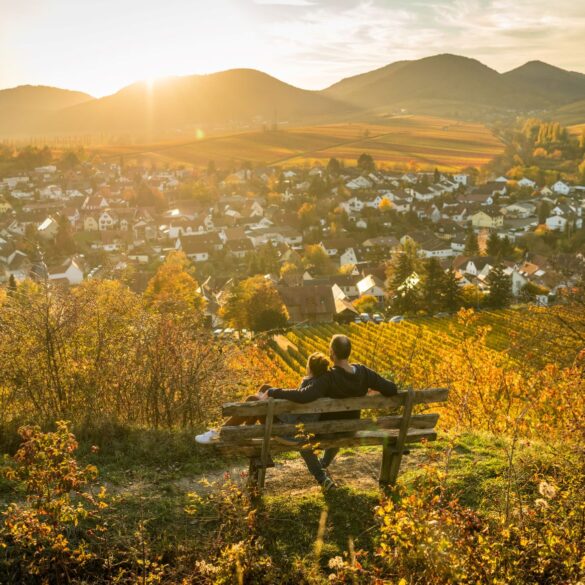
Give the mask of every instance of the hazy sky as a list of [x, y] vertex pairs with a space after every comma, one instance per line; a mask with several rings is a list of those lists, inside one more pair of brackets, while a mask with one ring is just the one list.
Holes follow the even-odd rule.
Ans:
[[302, 88], [320, 89], [344, 77], [403, 59], [411, 59], [446, 52], [473, 57], [502, 72], [537, 58], [561, 67], [585, 72], [585, 0], [173, 0], [0, 0], [0, 89], [23, 84], [44, 84], [86, 91], [96, 96], [109, 94], [134, 81], [154, 77], [212, 72], [237, 67], [255, 67]]

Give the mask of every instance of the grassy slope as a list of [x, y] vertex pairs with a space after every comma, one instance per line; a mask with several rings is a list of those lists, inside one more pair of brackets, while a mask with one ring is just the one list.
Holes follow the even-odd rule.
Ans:
[[415, 162], [423, 168], [439, 168], [450, 171], [470, 165], [481, 166], [502, 151], [503, 146], [486, 127], [480, 124], [460, 122], [426, 116], [403, 116], [378, 119], [372, 123], [362, 122], [321, 125], [285, 129], [274, 132], [250, 132], [210, 137], [188, 142], [155, 144], [138, 146], [120, 146], [99, 148], [96, 152], [103, 156], [117, 157], [123, 155], [128, 160], [134, 157], [142, 157], [164, 163], [185, 163], [199, 167], [206, 166], [209, 160], [213, 160], [221, 166], [244, 160], [256, 163], [292, 165], [317, 162], [326, 163], [332, 156], [353, 164], [362, 152], [370, 152], [378, 163], [389, 165]]
[[[212, 505], [201, 507], [198, 515], [188, 515], [184, 509], [190, 504], [189, 492], [207, 492], [201, 480], [207, 477], [216, 482], [214, 490], [222, 483], [223, 471], [231, 467], [233, 477], [240, 482], [239, 474], [246, 466], [245, 460], [226, 462], [210, 457], [207, 450], [198, 450], [188, 434], [116, 431], [112, 431], [100, 441], [102, 450], [96, 454], [91, 452], [87, 441], [83, 439], [80, 454], [82, 463], [95, 463], [100, 469], [100, 481], [107, 485], [113, 504], [107, 513], [114, 537], [122, 547], [130, 546], [135, 538], [134, 533], [142, 519], [146, 522], [150, 555], [162, 555], [163, 561], [177, 566], [202, 556], [217, 536], [220, 519]], [[297, 459], [281, 459], [276, 469], [268, 471], [267, 493], [260, 511], [259, 530], [268, 552], [279, 565], [290, 566], [297, 562], [311, 562], [326, 566], [328, 559], [347, 551], [350, 536], [356, 549], [374, 550], [376, 533], [374, 511], [381, 495], [371, 474], [377, 473], [381, 451], [375, 448], [345, 450], [332, 468], [332, 473], [341, 480], [342, 487], [334, 494], [323, 496]], [[408, 490], [412, 488], [424, 465], [437, 465], [445, 469], [445, 454], [449, 451], [447, 485], [450, 493], [461, 498], [465, 504], [477, 509], [499, 514], [503, 508], [507, 475], [506, 440], [481, 433], [469, 433], [460, 435], [444, 435], [438, 442], [416, 447], [404, 461], [400, 481]], [[518, 476], [529, 475], [532, 469], [549, 465], [553, 453], [552, 448], [521, 442], [516, 459], [520, 468]], [[313, 554], [322, 514], [327, 517], [321, 556], [317, 560]], [[0, 487], [0, 501], [12, 501], [19, 496], [4, 482]]]

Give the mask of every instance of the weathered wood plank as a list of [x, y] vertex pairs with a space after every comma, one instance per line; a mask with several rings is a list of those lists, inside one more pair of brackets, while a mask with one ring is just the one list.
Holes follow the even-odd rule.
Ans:
[[[364, 409], [381, 409], [401, 407], [405, 402], [408, 392], [399, 392], [396, 396], [387, 397], [377, 394], [354, 398], [338, 399], [325, 398], [304, 404], [295, 403], [287, 400], [279, 399], [274, 401], [274, 414], [293, 413], [314, 413], [343, 412]], [[244, 402], [230, 403], [223, 405], [222, 411], [224, 416], [265, 416], [267, 411], [267, 401], [255, 401], [253, 402]], [[419, 390], [414, 392], [414, 404], [423, 404], [443, 402], [447, 401], [448, 395], [448, 388], [434, 388], [432, 389]]]
[[[336, 432], [353, 432], [363, 430], [388, 429], [400, 429], [403, 420], [403, 416], [383, 416], [376, 419], [365, 419], [331, 420], [301, 423], [303, 432], [314, 435]], [[222, 441], [235, 443], [264, 436], [265, 426], [260, 424], [248, 426], [228, 426], [219, 428]], [[435, 427], [440, 415], [436, 413], [413, 415], [409, 427], [416, 429], [427, 429]], [[272, 426], [271, 436], [295, 436], [298, 431], [298, 425], [278, 423]]]
[[[386, 441], [389, 446], [395, 445], [398, 437], [398, 430], [381, 430], [379, 431], [359, 431], [350, 436], [323, 439], [315, 441], [314, 447], [321, 449], [332, 447], [366, 446], [373, 445], [383, 445]], [[217, 449], [226, 453], [253, 456], [261, 453], [262, 440], [252, 438], [247, 445], [235, 445], [231, 443], [219, 442], [213, 444]], [[426, 440], [431, 441], [436, 440], [437, 436], [435, 429], [412, 429], [406, 434], [405, 443], [412, 443]], [[271, 453], [285, 452], [298, 450], [306, 445], [290, 446], [271, 441], [270, 448]]]

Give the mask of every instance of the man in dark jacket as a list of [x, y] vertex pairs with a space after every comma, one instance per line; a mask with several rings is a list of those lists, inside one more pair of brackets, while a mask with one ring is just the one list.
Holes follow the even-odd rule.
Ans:
[[[295, 390], [288, 390], [277, 388], [269, 388], [262, 398], [270, 397], [289, 400], [299, 403], [306, 403], [325, 397], [338, 399], [365, 396], [370, 389], [377, 391], [386, 396], [394, 396], [397, 392], [397, 387], [395, 383], [386, 379], [364, 365], [348, 363], [351, 352], [351, 341], [346, 335], [333, 335], [330, 344], [330, 357], [334, 366], [325, 374]], [[335, 485], [328, 475], [326, 470], [340, 449], [330, 448], [325, 450], [321, 459], [310, 449], [300, 451], [306, 463], [309, 470], [326, 491]], [[319, 420], [325, 420], [352, 419], [360, 417], [360, 410], [352, 411], [325, 413], [320, 415]]]

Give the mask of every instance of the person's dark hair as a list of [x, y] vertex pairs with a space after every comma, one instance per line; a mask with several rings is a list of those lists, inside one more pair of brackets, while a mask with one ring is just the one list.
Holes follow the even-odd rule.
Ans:
[[315, 352], [309, 356], [308, 361], [308, 367], [314, 377], [318, 377], [326, 373], [330, 365], [328, 358], [321, 352]]
[[348, 359], [351, 353], [351, 343], [350, 339], [346, 336], [341, 334], [337, 334], [332, 337], [330, 344], [330, 348], [333, 353], [338, 360]]

